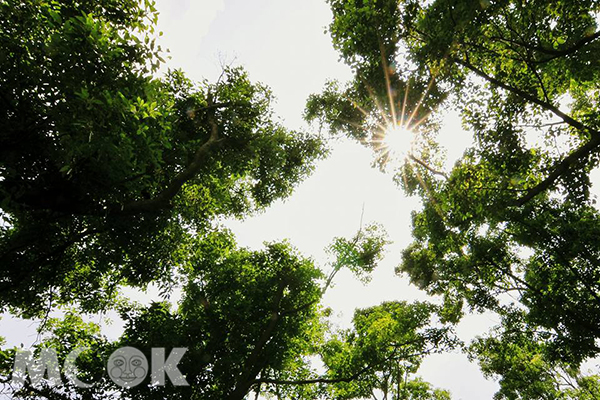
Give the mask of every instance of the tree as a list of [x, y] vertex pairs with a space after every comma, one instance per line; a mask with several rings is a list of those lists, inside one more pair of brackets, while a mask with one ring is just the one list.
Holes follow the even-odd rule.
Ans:
[[[327, 312], [320, 303], [321, 297], [331, 282], [311, 261], [300, 256], [288, 243], [269, 243], [263, 251], [251, 251], [237, 247], [231, 235], [225, 232], [211, 234], [194, 245], [195, 252], [186, 265], [186, 275], [182, 298], [175, 309], [167, 302], [153, 303], [147, 306], [122, 305], [121, 310], [125, 325], [124, 334], [114, 343], [106, 339], [95, 324], [86, 323], [74, 312], [68, 312], [63, 318], [50, 320], [46, 327], [45, 339], [34, 349], [38, 352], [45, 348], [57, 349], [59, 365], [74, 348], [88, 347], [78, 358], [78, 377], [81, 381], [96, 384], [90, 388], [81, 388], [66, 381], [64, 386], [51, 386], [47, 380], [38, 385], [27, 379], [21, 387], [13, 387], [11, 394], [19, 398], [80, 399], [111, 399], [116, 391], [122, 399], [244, 399], [250, 392], [275, 394], [281, 398], [337, 398], [356, 399], [393, 384], [386, 392], [398, 394], [399, 389], [407, 399], [449, 399], [445, 392], [431, 389], [430, 385], [418, 379], [406, 380], [409, 373], [415, 372], [423, 355], [455, 345], [450, 326], [442, 324], [438, 327], [430, 326], [438, 311], [437, 307], [426, 303], [408, 304], [396, 301], [356, 312], [353, 329], [337, 333], [331, 332], [324, 318]], [[188, 351], [177, 366], [190, 386], [151, 385], [151, 376], [132, 388], [119, 387], [105, 374], [106, 361], [114, 350], [124, 346], [132, 346], [142, 351], [150, 361], [152, 347], [164, 347], [168, 351], [176, 347], [186, 347]], [[341, 238], [336, 239], [332, 271], [348, 268], [359, 274], [365, 274], [380, 257], [385, 243], [382, 233], [371, 227], [360, 231], [346, 246], [340, 246]], [[1, 362], [0, 381], [9, 384], [12, 364]], [[327, 371], [320, 375], [311, 365], [309, 357], [321, 357]], [[14, 359], [14, 349], [7, 352], [7, 359]], [[348, 254], [357, 254], [357, 258], [348, 258]]]
[[495, 396], [496, 399], [598, 399], [600, 395], [599, 376], [595, 375], [584, 374], [578, 369], [555, 360], [549, 355], [547, 342], [543, 336], [530, 327], [524, 319], [524, 313], [518, 310], [513, 310], [503, 318], [501, 326], [495, 328], [494, 332], [486, 337], [476, 339], [469, 348], [469, 354], [472, 359], [479, 361], [482, 370], [486, 376], [499, 377], [500, 389]]
[[[326, 124], [332, 132], [346, 134], [375, 149], [379, 166], [387, 169], [390, 150], [385, 138], [400, 126], [414, 132], [416, 142], [396, 170], [395, 180], [409, 193], [421, 196], [424, 208], [413, 215], [413, 243], [404, 252], [398, 271], [409, 275], [412, 281], [430, 293], [444, 296], [449, 308], [461, 309], [463, 303], [476, 310], [492, 310], [502, 315], [509, 313], [511, 303], [522, 308], [524, 325], [544, 342], [548, 359], [576, 368], [584, 360], [598, 355], [600, 331], [600, 250], [597, 239], [600, 218], [590, 193], [590, 172], [598, 166], [600, 139], [597, 54], [600, 44], [596, 23], [600, 4], [593, 1], [488, 1], [438, 0], [424, 3], [410, 0], [329, 0], [335, 18], [329, 28], [336, 47], [355, 73], [355, 80], [345, 86], [333, 82], [321, 94], [310, 97], [306, 111], [307, 118]], [[441, 154], [433, 139], [438, 126], [436, 112], [451, 105], [462, 114], [464, 126], [474, 134], [474, 144], [449, 172], [441, 170]]]
[[[245, 216], [289, 194], [294, 186], [311, 171], [314, 160], [325, 153], [320, 139], [289, 130], [274, 122], [270, 110], [272, 96], [267, 87], [252, 83], [242, 68], [226, 67], [217, 82], [192, 83], [180, 70], [156, 77], [162, 53], [153, 40], [157, 13], [151, 1], [132, 0], [75, 2], [34, 0], [23, 2], [8, 0], [0, 2], [0, 100], [4, 108], [0, 120], [0, 181], [2, 229], [0, 236], [0, 307], [28, 317], [47, 313], [39, 331], [45, 338], [34, 346], [35, 355], [50, 349], [57, 351], [57, 361], [62, 365], [75, 348], [88, 348], [77, 357], [78, 379], [96, 384], [86, 389], [64, 379], [73, 371], [61, 370], [64, 387], [25, 378], [22, 385], [10, 386], [17, 349], [0, 350], [0, 382], [12, 397], [57, 399], [154, 398], [244, 399], [249, 393], [268, 393], [289, 398], [323, 398], [345, 392], [345, 398], [357, 398], [368, 388], [420, 398], [448, 398], [417, 378], [407, 382], [408, 373], [415, 373], [421, 356], [453, 343], [449, 326], [426, 328], [440, 310], [428, 304], [391, 303], [356, 313], [354, 331], [331, 332], [319, 300], [343, 267], [367, 281], [388, 241], [376, 226], [362, 228], [352, 239], [336, 238], [327, 251], [335, 257], [327, 276], [285, 242], [268, 244], [263, 252], [238, 248], [230, 233], [217, 231], [213, 223], [219, 216]], [[188, 355], [179, 366], [190, 386], [156, 386], [150, 377], [134, 388], [118, 387], [105, 373], [109, 354], [123, 346], [135, 346], [149, 358], [153, 347], [187, 347]], [[176, 285], [183, 286], [183, 297], [175, 306], [165, 301], [142, 306], [116, 296], [120, 285], [143, 286], [157, 283], [168, 296]], [[94, 323], [85, 322], [79, 313], [100, 310], [117, 307], [127, 326], [118, 341], [109, 341]], [[341, 343], [351, 364], [343, 366], [331, 350]], [[309, 358], [320, 357], [328, 364], [325, 374], [316, 373]], [[58, 307], [71, 306], [61, 318], [47, 319], [47, 314]]]
[[269, 205], [274, 200], [289, 195], [293, 187], [312, 170], [313, 161], [324, 154], [323, 144], [316, 137], [288, 130], [272, 120], [271, 109], [272, 94], [265, 85], [252, 83], [243, 69], [226, 67], [218, 82], [194, 84], [179, 71], [170, 71], [163, 79], [155, 76], [161, 60], [161, 50], [154, 42], [157, 14], [152, 1], [125, 0], [71, 1], [0, 1], [0, 201], [2, 224], [0, 235], [0, 310], [10, 309], [28, 316], [39, 315], [53, 305], [77, 302], [85, 311], [105, 308], [120, 284], [143, 286], [152, 281], [168, 290], [182, 255], [178, 249], [195, 234], [203, 235], [219, 215], [240, 217]]
[[353, 319], [354, 329], [341, 332], [325, 344], [323, 352], [323, 361], [334, 377], [339, 375], [354, 376], [354, 379], [337, 383], [330, 389], [335, 399], [359, 399], [371, 397], [385, 399], [449, 399], [449, 393], [439, 390], [432, 390], [430, 385], [418, 378], [408, 380], [409, 375], [416, 373], [424, 356], [453, 348], [456, 344], [449, 326], [434, 327], [434, 320], [440, 310], [436, 306], [426, 303], [410, 303], [395, 301], [356, 311]]

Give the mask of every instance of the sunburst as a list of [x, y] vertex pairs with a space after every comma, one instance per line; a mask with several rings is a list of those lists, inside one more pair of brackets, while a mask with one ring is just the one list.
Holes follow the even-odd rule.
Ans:
[[403, 180], [407, 184], [406, 170], [402, 171], [403, 167], [411, 165], [411, 170], [420, 185], [431, 200], [438, 214], [445, 219], [444, 214], [431, 194], [431, 190], [428, 179], [422, 173], [426, 171], [439, 178], [448, 179], [447, 174], [432, 167], [427, 161], [422, 159], [429, 141], [422, 133], [422, 125], [430, 116], [431, 112], [422, 113], [420, 109], [426, 97], [429, 93], [434, 83], [436, 74], [433, 70], [427, 86], [415, 104], [409, 104], [410, 78], [404, 85], [402, 102], [396, 99], [397, 88], [392, 88], [390, 75], [396, 72], [388, 67], [382, 46], [382, 65], [384, 72], [389, 107], [384, 108], [379, 99], [369, 85], [365, 86], [379, 113], [374, 115], [355, 103], [355, 107], [365, 115], [371, 126], [376, 125], [375, 130], [371, 134], [370, 143], [377, 154], [376, 162], [383, 169], [389, 166], [393, 174], [400, 172]]
[[377, 162], [383, 167], [389, 166], [394, 170], [408, 162], [412, 162], [418, 158], [424, 145], [424, 141], [419, 130], [420, 125], [426, 120], [429, 114], [422, 116], [420, 120], [414, 121], [424, 98], [432, 83], [428, 87], [412, 110], [413, 111], [409, 113], [408, 98], [409, 86], [407, 82], [404, 92], [403, 101], [399, 104], [398, 111], [392, 95], [392, 91], [389, 78], [386, 79], [389, 102], [389, 111], [383, 108], [381, 104], [376, 100], [373, 93], [371, 93], [379, 113], [379, 119], [383, 121], [372, 135], [371, 143], [377, 152]]
[[418, 144], [416, 132], [405, 125], [391, 122], [386, 126], [382, 126], [372, 139], [373, 148], [378, 152], [377, 160], [381, 162], [382, 166], [391, 165], [394, 169], [413, 157], [413, 153], [417, 150]]
[[415, 132], [404, 126], [399, 125], [393, 126], [393, 125], [386, 128], [382, 143], [389, 152], [396, 156], [404, 159], [411, 153], [415, 144]]
[[[384, 122], [377, 123], [378, 128], [372, 134], [371, 144], [377, 152], [377, 162], [384, 168], [389, 165], [394, 170], [406, 163], [416, 163], [431, 171], [430, 167], [419, 158], [425, 142], [418, 127], [428, 118], [430, 113], [426, 113], [417, 119], [421, 107], [435, 80], [435, 76], [433, 73], [426, 88], [415, 105], [409, 105], [410, 79], [405, 83], [401, 102], [397, 100], [395, 94], [399, 92], [392, 86], [391, 74], [395, 73], [387, 64], [386, 58], [382, 46], [381, 51], [381, 57], [386, 86], [389, 107], [384, 108], [372, 89], [367, 85], [366, 87], [380, 115], [374, 118]], [[374, 117], [359, 107], [359, 110], [369, 118]]]

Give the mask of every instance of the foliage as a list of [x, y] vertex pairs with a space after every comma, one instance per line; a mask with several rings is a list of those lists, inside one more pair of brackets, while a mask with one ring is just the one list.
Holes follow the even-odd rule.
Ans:
[[[163, 398], [242, 399], [255, 384], [258, 377], [292, 364], [294, 359], [309, 351], [321, 331], [318, 302], [321, 295], [319, 280], [321, 274], [311, 261], [301, 258], [287, 243], [269, 244], [265, 250], [255, 252], [237, 248], [229, 233], [211, 234], [203, 243], [197, 243], [198, 255], [190, 264], [182, 297], [175, 310], [166, 302], [140, 306], [129, 305], [121, 309], [125, 324], [125, 332], [116, 342], [108, 342], [93, 325], [83, 323], [81, 318], [72, 313], [48, 324], [47, 329], [52, 334], [37, 348], [50, 347], [58, 349], [61, 361], [73, 348], [84, 346], [91, 349], [79, 360], [80, 380], [87, 382], [97, 382], [92, 389], [82, 389], [70, 384], [63, 398], [88, 398], [92, 395], [107, 399], [113, 391], [121, 392], [122, 398], [141, 399]], [[178, 366], [191, 386], [176, 387], [170, 384], [163, 387], [150, 385], [150, 375], [142, 384], [131, 389], [122, 389], [112, 383], [104, 371], [105, 363], [112, 351], [122, 346], [132, 346], [141, 350], [151, 360], [151, 347], [165, 347], [169, 353], [173, 347], [187, 347], [188, 351]], [[64, 387], [46, 387], [30, 393], [30, 384], [14, 394], [26, 398], [42, 389], [47, 397], [59, 396]], [[212, 252], [201, 252], [202, 247], [211, 247]]]
[[244, 216], [290, 194], [293, 187], [311, 171], [313, 161], [324, 153], [321, 141], [306, 134], [289, 131], [273, 120], [271, 113], [272, 94], [267, 87], [251, 82], [243, 69], [226, 67], [218, 82], [194, 84], [179, 71], [172, 71], [162, 78], [154, 77], [161, 60], [161, 48], [155, 45], [156, 9], [151, 1], [125, 0], [69, 1], [0, 1], [0, 152], [0, 204], [3, 222], [0, 234], [2, 277], [0, 281], [0, 309], [10, 308], [26, 315], [38, 315], [50, 304], [78, 302], [85, 310], [105, 309], [119, 284], [142, 286], [154, 280], [167, 287], [179, 261], [177, 248], [190, 239], [190, 231], [204, 232], [218, 216]]
[[[252, 392], [283, 398], [376, 398], [449, 399], [449, 393], [433, 388], [415, 375], [423, 356], [457, 346], [451, 327], [467, 311], [494, 311], [502, 323], [486, 336], [476, 339], [467, 350], [486, 375], [501, 378], [497, 399], [598, 399], [598, 376], [581, 374], [581, 363], [600, 354], [600, 215], [590, 194], [590, 173], [600, 162], [599, 3], [591, 0], [480, 0], [328, 0], [335, 18], [329, 27], [334, 45], [356, 76], [351, 83], [329, 82], [322, 93], [310, 96], [304, 116], [374, 149], [380, 169], [392, 166], [385, 138], [398, 124], [412, 130], [420, 142], [394, 171], [397, 184], [423, 200], [423, 209], [413, 214], [413, 243], [405, 250], [398, 270], [430, 294], [443, 296], [444, 304], [391, 302], [356, 311], [351, 329], [335, 331], [328, 323], [319, 301], [341, 268], [348, 268], [364, 281], [380, 259], [387, 239], [377, 226], [364, 227], [351, 239], [337, 237], [327, 251], [334, 257], [328, 276], [286, 243], [270, 243], [261, 252], [238, 248], [230, 234], [212, 230], [215, 219], [225, 216], [243, 217], [289, 194], [324, 151], [319, 139], [283, 128], [272, 119], [272, 95], [265, 85], [252, 83], [241, 68], [226, 68], [217, 82], [192, 83], [178, 70], [156, 78], [162, 50], [153, 43], [157, 14], [151, 1], [123, 0], [70, 1], [0, 1], [0, 205], [3, 222], [0, 235], [0, 309], [36, 316], [58, 304], [75, 304], [87, 312], [107, 308], [121, 284], [143, 287], [153, 281], [167, 293], [181, 283], [184, 295], [175, 307], [163, 301], [145, 306], [120, 304], [127, 329], [114, 343], [72, 312], [46, 325], [51, 332], [35, 349], [57, 348], [62, 358], [76, 345], [89, 346], [78, 362], [82, 378], [98, 382], [94, 389], [36, 387], [29, 382], [13, 394], [26, 398], [158, 398], [243, 399]], [[179, 366], [191, 387], [141, 385], [129, 390], [118, 388], [104, 374], [105, 358], [123, 344], [138, 347], [148, 355], [151, 347], [189, 347], [189, 353]], [[454, 105], [475, 141], [450, 171], [442, 171], [443, 152], [435, 141], [441, 109]], [[0, 378], [5, 382], [15, 349], [0, 351]], [[321, 360], [324, 371], [315, 370], [313, 360]]]
[[323, 361], [328, 368], [332, 379], [339, 379], [340, 375], [355, 379], [345, 379], [331, 387], [333, 399], [357, 399], [369, 397], [378, 392], [385, 398], [400, 398], [401, 395], [416, 399], [420, 398], [429, 399], [446, 398], [442, 391], [432, 391], [428, 384], [417, 379], [408, 380], [409, 375], [416, 372], [424, 356], [431, 353], [446, 350], [455, 346], [455, 341], [448, 326], [433, 327], [436, 307], [426, 303], [385, 302], [378, 306], [356, 311], [353, 319], [354, 329], [341, 332], [325, 344], [323, 352]]
[[[408, 375], [417, 371], [422, 356], [456, 345], [450, 326], [441, 324], [434, 328], [438, 307], [424, 303], [391, 302], [355, 312], [353, 329], [330, 333], [320, 301], [325, 289], [323, 275], [313, 262], [300, 256], [288, 243], [271, 243], [262, 252], [238, 248], [229, 232], [209, 234], [193, 246], [197, 253], [188, 260], [182, 298], [174, 309], [169, 302], [152, 303], [146, 306], [123, 303], [120, 307], [126, 330], [117, 341], [109, 342], [95, 324], [86, 323], [71, 310], [62, 318], [50, 320], [45, 327], [45, 339], [34, 348], [37, 353], [47, 347], [57, 349], [60, 364], [70, 351], [79, 347], [89, 348], [78, 359], [78, 378], [85, 382], [96, 382], [92, 388], [79, 388], [68, 382], [62, 387], [52, 387], [48, 381], [39, 386], [29, 381], [12, 393], [19, 398], [110, 398], [116, 393], [123, 399], [244, 399], [250, 391], [275, 394], [282, 398], [334, 398], [357, 399], [370, 392], [401, 393], [411, 399], [450, 399], [446, 392], [432, 389], [430, 385], [417, 378], [408, 380]], [[149, 360], [152, 348], [188, 347], [185, 356], [177, 366], [191, 386], [152, 386], [149, 377], [138, 386], [128, 389], [118, 387], [107, 377], [104, 369], [109, 356], [116, 348], [130, 346], [142, 350]], [[309, 361], [319, 356], [327, 371], [320, 376]], [[8, 377], [12, 366], [5, 363], [0, 376]], [[367, 242], [374, 238], [364, 233]]]
[[[501, 0], [497, 1], [436, 0], [422, 3], [412, 0], [329, 0], [334, 17], [330, 30], [333, 41], [345, 62], [353, 68], [356, 79], [345, 86], [334, 82], [308, 100], [306, 116], [328, 126], [334, 134], [347, 134], [379, 152], [387, 150], [379, 145], [385, 121], [403, 122], [427, 140], [414, 156], [409, 155], [396, 170], [396, 181], [409, 193], [421, 196], [424, 208], [413, 215], [413, 242], [405, 251], [398, 272], [407, 274], [422, 290], [445, 297], [448, 319], [460, 318], [464, 305], [473, 310], [491, 310], [508, 319], [514, 306], [522, 310], [521, 328], [537, 339], [544, 352], [544, 364], [561, 365], [576, 371], [582, 362], [600, 353], [597, 343], [600, 336], [600, 249], [598, 245], [599, 214], [590, 195], [590, 172], [598, 166], [600, 144], [598, 87], [600, 33], [597, 28], [600, 5], [594, 1]], [[437, 129], [436, 118], [437, 111], [452, 106], [461, 113], [464, 127], [474, 134], [474, 144], [448, 173], [440, 170], [442, 153], [433, 140]], [[490, 368], [507, 382], [522, 378], [523, 386], [498, 394], [507, 398], [552, 398], [552, 387], [542, 385], [534, 396], [518, 366]], [[519, 351], [519, 337], [509, 335], [491, 338]], [[485, 359], [504, 359], [504, 347], [490, 346]], [[556, 369], [546, 369], [550, 380], [557, 381]], [[531, 357], [525, 363], [536, 369]], [[523, 347], [525, 354], [536, 351]]]
[[387, 234], [381, 225], [375, 224], [371, 224], [361, 228], [354, 237], [350, 239], [339, 237], [334, 238], [333, 243], [325, 250], [335, 258], [332, 264], [332, 269], [328, 277], [325, 288], [329, 287], [331, 282], [337, 273], [343, 268], [347, 268], [359, 279], [364, 282], [368, 282], [371, 273], [376, 267], [378, 262], [383, 258], [383, 254], [386, 245], [390, 244], [387, 238]]
[[[17, 348], [0, 351], [0, 383], [15, 398], [86, 399], [119, 398], [144, 399], [161, 398], [244, 399], [251, 391], [293, 398], [325, 398], [337, 391], [328, 385], [370, 378], [408, 358], [415, 373], [420, 355], [448, 342], [448, 328], [425, 328], [434, 310], [430, 305], [385, 304], [374, 319], [356, 319], [357, 331], [334, 334], [319, 301], [339, 270], [346, 267], [365, 281], [381, 258], [387, 239], [378, 226], [367, 226], [350, 239], [336, 238], [328, 249], [333, 256], [332, 273], [326, 279], [312, 261], [302, 257], [288, 243], [270, 243], [263, 252], [238, 248], [229, 233], [216, 231], [213, 222], [223, 216], [243, 217], [291, 193], [292, 188], [311, 171], [314, 160], [325, 153], [320, 140], [303, 133], [289, 131], [274, 121], [271, 113], [272, 95], [265, 85], [252, 83], [242, 68], [226, 67], [217, 82], [192, 83], [181, 71], [169, 71], [163, 78], [156, 77], [162, 54], [154, 39], [157, 13], [151, 1], [128, 0], [83, 2], [34, 0], [25, 2], [7, 0], [0, 2], [0, 100], [5, 108], [0, 121], [0, 206], [2, 210], [0, 309], [27, 316], [47, 314], [40, 331], [44, 339], [33, 346], [34, 357], [49, 348], [56, 350], [61, 366], [73, 349], [87, 348], [77, 359], [78, 379], [95, 385], [82, 389], [66, 378], [60, 387], [45, 379], [40, 386], [27, 378], [22, 386], [13, 387], [10, 379]], [[135, 346], [149, 358], [153, 347], [187, 347], [186, 357], [178, 366], [191, 386], [156, 386], [148, 376], [143, 384], [130, 389], [118, 388], [105, 373], [108, 356], [121, 346]], [[117, 291], [123, 284], [142, 288], [150, 283], [158, 285], [166, 296], [181, 284], [182, 296], [176, 307], [165, 301], [142, 306], [117, 297]], [[317, 374], [310, 359], [330, 357], [331, 335], [350, 341], [354, 367], [350, 377], [333, 362], [325, 375]], [[111, 342], [96, 325], [79, 316], [79, 312], [103, 310], [110, 306], [119, 309], [126, 328], [120, 339]], [[418, 379], [403, 383], [403, 390], [421, 398], [445, 396]], [[376, 342], [394, 357], [372, 358], [365, 349]], [[58, 318], [46, 319], [49, 312], [63, 305], [75, 306]], [[373, 337], [383, 320], [391, 327], [386, 337]], [[385, 339], [411, 340], [386, 347]]]
[[479, 338], [470, 346], [469, 351], [471, 357], [478, 360], [485, 375], [493, 377], [500, 376], [500, 391], [495, 395], [495, 399], [596, 399], [600, 394], [600, 388], [597, 375], [584, 375], [578, 369], [570, 367], [566, 364], [554, 361], [549, 356], [549, 348], [543, 337], [529, 328], [523, 319], [523, 313], [513, 309], [502, 321], [502, 326], [496, 328], [493, 334], [483, 338]]

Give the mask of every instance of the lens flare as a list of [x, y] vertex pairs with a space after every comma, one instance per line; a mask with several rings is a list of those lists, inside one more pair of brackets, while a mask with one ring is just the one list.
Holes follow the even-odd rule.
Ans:
[[385, 130], [382, 142], [382, 147], [389, 152], [392, 157], [403, 160], [411, 154], [415, 143], [415, 135], [413, 131], [404, 126], [396, 125], [391, 125]]

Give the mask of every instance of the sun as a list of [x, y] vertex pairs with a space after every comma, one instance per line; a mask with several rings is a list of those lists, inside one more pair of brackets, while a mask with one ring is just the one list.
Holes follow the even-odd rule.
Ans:
[[388, 105], [384, 105], [376, 95], [374, 90], [367, 84], [366, 88], [376, 107], [373, 111], [365, 109], [355, 102], [352, 103], [365, 117], [368, 123], [371, 137], [370, 144], [376, 152], [376, 158], [375, 162], [383, 171], [389, 165], [393, 171], [406, 165], [415, 163], [432, 172], [443, 175], [444, 174], [434, 170], [424, 161], [419, 156], [428, 144], [423, 135], [420, 126], [429, 119], [431, 112], [423, 112], [419, 110], [435, 81], [435, 75], [432, 75], [427, 86], [416, 103], [409, 101], [410, 78], [403, 83], [403, 100], [397, 97], [400, 87], [393, 89], [391, 75], [396, 73], [394, 68], [389, 68], [382, 47], [382, 65], [387, 89]]
[[415, 143], [415, 132], [405, 126], [397, 124], [392, 124], [387, 127], [383, 133], [383, 137], [381, 142], [383, 150], [389, 152], [389, 155], [393, 158], [404, 160], [412, 154]]
[[390, 121], [387, 125], [382, 125], [375, 136], [372, 142], [377, 153], [377, 161], [382, 167], [389, 166], [394, 170], [408, 162], [415, 159], [414, 153], [418, 151], [419, 145], [417, 142], [417, 135], [415, 130], [399, 123], [394, 123]]

